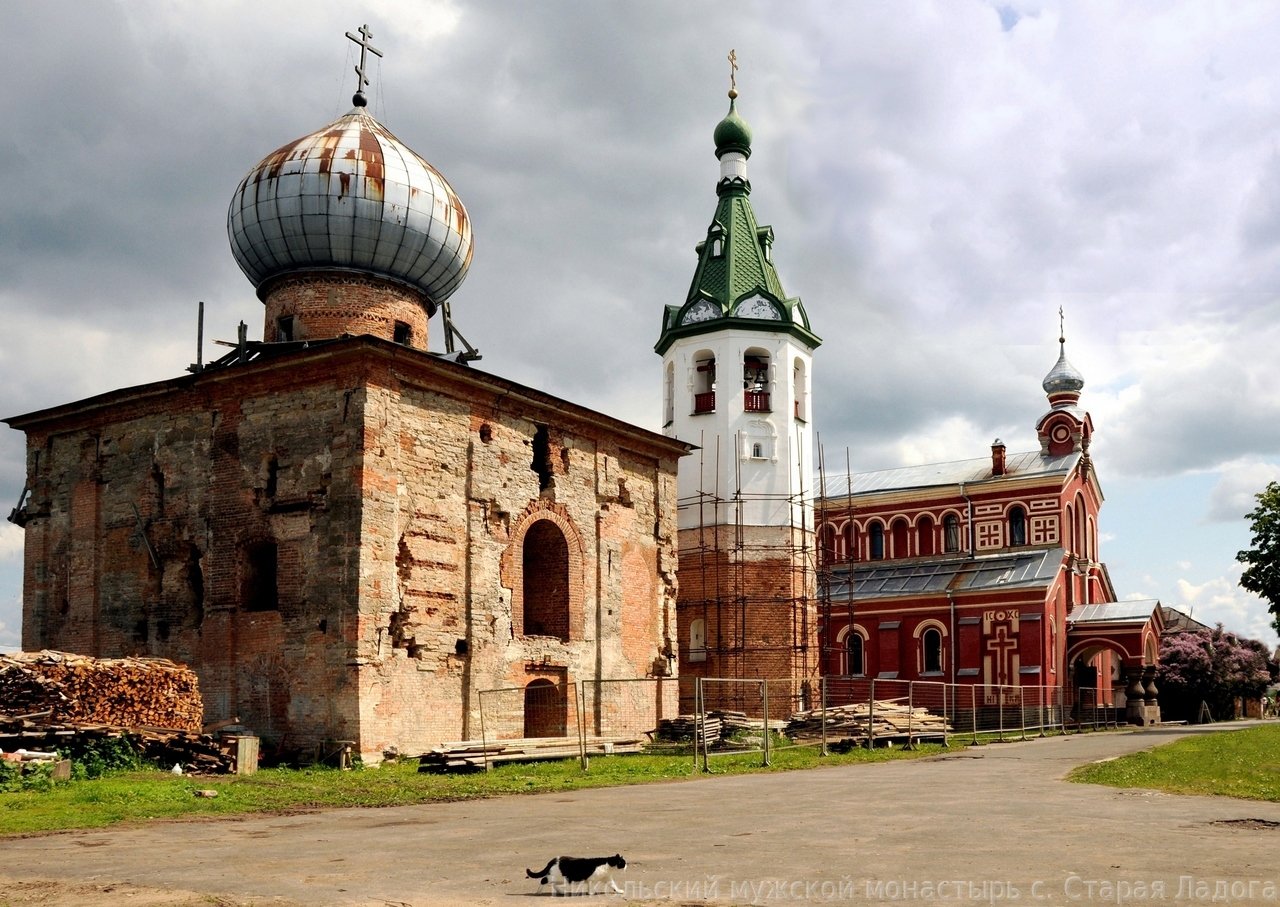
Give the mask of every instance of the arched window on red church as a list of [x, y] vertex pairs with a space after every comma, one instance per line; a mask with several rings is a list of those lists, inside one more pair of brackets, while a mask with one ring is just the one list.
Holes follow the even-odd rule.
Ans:
[[935, 554], [935, 525], [933, 519], [927, 515], [922, 515], [917, 522], [917, 553], [923, 557]]
[[940, 631], [933, 626], [924, 631], [921, 638], [922, 652], [922, 674], [938, 674], [943, 672], [942, 635]]
[[951, 553], [960, 551], [960, 522], [958, 517], [954, 514], [948, 514], [944, 520], [944, 547], [946, 552]]
[[834, 524], [825, 523], [819, 531], [819, 555], [821, 564], [826, 565], [834, 563], [837, 559], [838, 532]]
[[1026, 526], [1026, 512], [1021, 506], [1015, 505], [1008, 511], [1009, 533], [1009, 546], [1015, 547], [1027, 545]]
[[909, 529], [907, 521], [903, 518], [899, 518], [893, 522], [891, 529], [892, 558], [901, 558], [909, 556]]
[[875, 522], [870, 526], [869, 531], [870, 550], [869, 555], [871, 560], [880, 560], [885, 558], [885, 547], [884, 528], [881, 523]]
[[851, 676], [865, 676], [865, 647], [863, 638], [857, 631], [851, 631], [846, 640], [846, 655], [845, 674]]

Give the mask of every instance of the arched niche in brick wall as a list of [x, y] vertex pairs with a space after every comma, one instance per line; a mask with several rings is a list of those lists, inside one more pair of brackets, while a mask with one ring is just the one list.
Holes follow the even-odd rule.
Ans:
[[510, 543], [502, 558], [503, 583], [511, 590], [511, 616], [514, 636], [551, 636], [566, 641], [583, 638], [584, 632], [584, 558], [581, 538], [567, 512], [559, 505], [540, 500], [530, 505], [521, 516], [513, 530]]

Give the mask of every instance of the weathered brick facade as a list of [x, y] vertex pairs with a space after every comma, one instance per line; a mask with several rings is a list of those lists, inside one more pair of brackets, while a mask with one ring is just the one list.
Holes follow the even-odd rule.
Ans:
[[340, 339], [164, 382], [128, 389], [8, 420], [29, 435], [23, 644], [106, 656], [155, 654], [190, 664], [200, 675], [208, 720], [237, 717], [285, 750], [307, 750], [333, 740], [352, 740], [367, 760], [392, 747], [415, 752], [445, 740], [477, 736], [479, 690], [525, 686], [534, 679], [637, 677], [664, 673], [676, 638], [675, 464], [685, 445], [510, 382], [368, 336]]

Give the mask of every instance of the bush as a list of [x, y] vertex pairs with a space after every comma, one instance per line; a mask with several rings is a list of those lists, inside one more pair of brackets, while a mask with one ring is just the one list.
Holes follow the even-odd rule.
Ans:
[[25, 764], [0, 760], [0, 792], [39, 791], [47, 791], [53, 788], [52, 772], [54, 764], [48, 763]]
[[72, 777], [77, 780], [94, 779], [112, 773], [138, 770], [144, 767], [144, 763], [138, 752], [127, 737], [110, 737], [92, 738], [82, 737], [71, 742], [60, 749], [61, 756], [72, 760]]

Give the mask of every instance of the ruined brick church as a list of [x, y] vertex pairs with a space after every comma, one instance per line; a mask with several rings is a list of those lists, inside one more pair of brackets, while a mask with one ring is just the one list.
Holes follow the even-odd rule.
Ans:
[[479, 737], [478, 690], [523, 687], [527, 736], [563, 734], [569, 713], [565, 680], [662, 676], [675, 672], [676, 464], [689, 445], [427, 351], [428, 324], [464, 280], [472, 256], [472, 226], [463, 203], [439, 172], [372, 117], [360, 90], [349, 113], [264, 157], [235, 188], [227, 219], [232, 252], [266, 307], [262, 342], [242, 338], [231, 354], [180, 377], [108, 393], [6, 420], [27, 435], [27, 486], [13, 519], [26, 529], [22, 645], [106, 656], [148, 653], [190, 664], [199, 673], [208, 721], [236, 717], [284, 751], [302, 751], [339, 739], [374, 761], [389, 747], [419, 752], [442, 741]]

